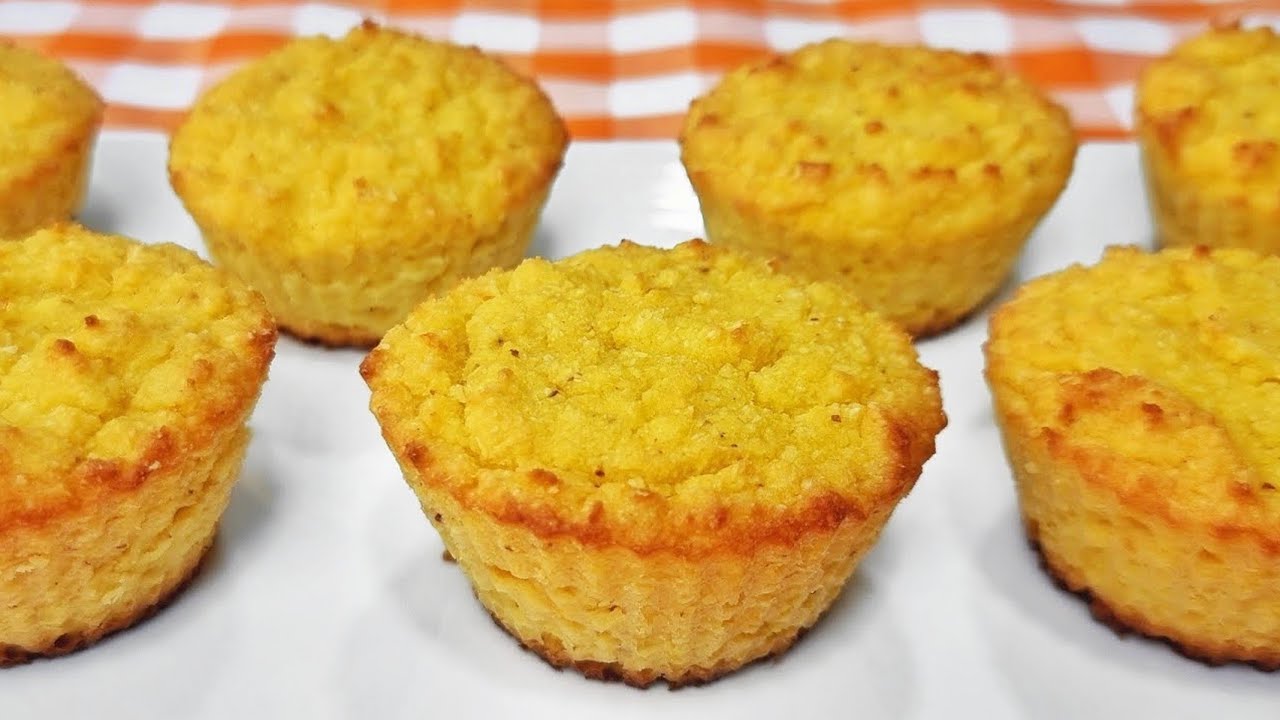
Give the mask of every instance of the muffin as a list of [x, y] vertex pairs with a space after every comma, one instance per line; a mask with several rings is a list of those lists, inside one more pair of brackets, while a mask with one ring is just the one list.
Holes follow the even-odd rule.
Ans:
[[1246, 248], [1269, 254], [1280, 253], [1280, 103], [1273, 89], [1280, 84], [1280, 39], [1269, 27], [1250, 30], [1227, 27], [1213, 29], [1178, 46], [1167, 56], [1152, 63], [1142, 74], [1136, 92], [1136, 128], [1145, 174], [1149, 204], [1160, 244], [1167, 246], [1199, 245]]
[[248, 437], [245, 423], [263, 384], [275, 342], [274, 325], [259, 295], [175, 245], [144, 246], [124, 238], [96, 234], [71, 224], [57, 224], [0, 247], [0, 666], [70, 652], [133, 624], [170, 599], [194, 573], [210, 546], [240, 467]]
[[999, 288], [1037, 222], [1055, 201], [1071, 172], [1076, 144], [1067, 113], [1026, 82], [993, 66], [985, 56], [928, 49], [831, 40], [737, 68], [689, 108], [681, 136], [681, 157], [699, 199], [709, 240], [776, 258], [783, 270], [806, 278], [844, 283], [871, 307], [919, 337], [952, 327]]
[[102, 118], [102, 103], [94, 91], [62, 64], [40, 54], [0, 40], [0, 238], [20, 237], [43, 225], [68, 218], [79, 207], [86, 189], [92, 146]]
[[434, 42], [365, 23], [340, 40], [317, 37], [296, 40], [240, 70], [202, 95], [172, 138], [169, 168], [172, 185], [201, 229], [213, 259], [263, 293], [280, 326], [296, 335], [333, 345], [371, 345], [421, 301], [466, 277], [519, 262], [529, 242], [567, 144], [565, 128], [539, 87], [478, 50]]
[[1280, 668], [1280, 387], [1280, 321], [1272, 311], [1280, 301], [1280, 260], [1237, 249], [1178, 248], [1150, 254], [1128, 248], [1110, 250], [1095, 268], [1074, 267], [1029, 283], [993, 315], [986, 352], [987, 374], [1028, 537], [1040, 549], [1047, 571], [1066, 588], [1089, 596], [1095, 615], [1116, 627], [1168, 640], [1187, 654], [1210, 662], [1247, 661], [1269, 669]]
[[487, 274], [419, 307], [366, 358], [361, 370], [372, 390], [371, 407], [421, 506], [492, 616], [521, 643], [555, 665], [644, 687], [660, 678], [673, 685], [709, 681], [756, 659], [786, 650], [832, 603], [902, 497], [912, 488], [944, 422], [935, 373], [919, 365], [908, 337], [830, 283], [807, 284], [775, 272], [765, 263], [694, 240], [669, 251], [629, 244], [594, 250], [560, 261], [527, 260], [514, 270]]

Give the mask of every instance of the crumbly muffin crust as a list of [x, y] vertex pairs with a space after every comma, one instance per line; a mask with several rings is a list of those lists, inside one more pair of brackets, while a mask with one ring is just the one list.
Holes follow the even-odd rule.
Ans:
[[102, 115], [102, 102], [92, 89], [60, 62], [0, 39], [0, 238], [19, 237], [42, 225], [67, 218], [79, 205], [84, 195], [92, 146]]
[[0, 244], [0, 515], [0, 642], [9, 658], [62, 652], [68, 637], [90, 641], [123, 626], [168, 595], [191, 572], [209, 544], [239, 468], [248, 437], [243, 425], [258, 396], [274, 347], [275, 329], [259, 295], [175, 245], [147, 246], [70, 225], [56, 225], [23, 239]]
[[704, 681], [788, 646], [832, 601], [898, 501], [913, 485], [943, 423], [935, 375], [919, 365], [907, 338], [831, 284], [806, 285], [741, 255], [693, 241], [668, 252], [624, 243], [553, 263], [530, 259], [511, 272], [488, 274], [420, 307], [367, 357], [361, 369], [373, 390], [372, 408], [413, 489], [488, 610], [526, 645], [558, 665], [606, 669], [631, 683]]
[[1183, 43], [1145, 69], [1138, 84], [1135, 113], [1137, 133], [1144, 160], [1149, 199], [1160, 242], [1167, 246], [1202, 245], [1247, 248], [1266, 253], [1280, 253], [1280, 127], [1280, 102], [1263, 89], [1280, 85], [1280, 37], [1269, 28], [1218, 27]]
[[480, 50], [436, 42], [366, 23], [339, 40], [317, 37], [298, 39], [240, 70], [202, 96], [172, 140], [169, 167], [172, 184], [203, 231], [214, 258], [262, 292], [283, 327], [299, 335], [331, 344], [371, 344], [420, 301], [465, 277], [517, 262], [522, 256], [568, 142], [564, 126], [540, 88]]
[[919, 335], [934, 333], [958, 321], [998, 287], [1034, 225], [1056, 199], [1071, 171], [1076, 143], [1066, 113], [1026, 82], [977, 55], [921, 48], [832, 40], [741, 66], [691, 105], [681, 137], [682, 159], [701, 202], [710, 239], [780, 258], [782, 269], [815, 279], [849, 283], [869, 305]]
[[50, 658], [70, 654], [91, 646], [104, 638], [133, 626], [161, 611], [177, 598], [199, 574], [212, 552], [212, 537], [209, 544], [201, 549], [195, 556], [195, 561], [176, 584], [153, 602], [142, 601], [136, 604], [136, 609], [121, 612], [108, 622], [89, 630], [77, 630], [59, 635], [51, 642], [35, 650], [0, 642], [0, 667], [8, 667], [31, 662], [40, 658]]
[[1280, 663], [1280, 610], [1273, 600], [1280, 591], [1280, 457], [1275, 440], [1280, 434], [1275, 379], [1280, 377], [1280, 328], [1268, 309], [1280, 299], [1280, 262], [1241, 250], [1175, 249], [1151, 255], [1131, 248], [1111, 250], [1095, 268], [1072, 268], [1030, 283], [994, 315], [987, 350], [988, 376], [1029, 534], [1040, 546], [1052, 573], [1072, 590], [1086, 592], [1127, 627], [1174, 642], [1188, 653], [1217, 660], [1241, 660], [1272, 668]]

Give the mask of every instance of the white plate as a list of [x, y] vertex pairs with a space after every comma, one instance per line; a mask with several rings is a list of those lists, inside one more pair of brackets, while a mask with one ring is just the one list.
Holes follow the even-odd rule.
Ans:
[[[1055, 588], [1037, 566], [1016, 521], [1012, 483], [1000, 449], [981, 372], [985, 316], [920, 346], [925, 362], [940, 371], [949, 423], [914, 492], [902, 503], [877, 545], [827, 617], [787, 654], [701, 688], [638, 690], [554, 670], [503, 634], [480, 609], [456, 566], [441, 561], [442, 545], [419, 511], [366, 410], [368, 393], [356, 371], [359, 352], [323, 350], [283, 338], [253, 423], [256, 434], [208, 568], [174, 604], [144, 624], [71, 656], [0, 671], [0, 718], [468, 717], [577, 718], [735, 718], [770, 717], [953, 718], [1219, 717], [1236, 719], [1280, 717], [1280, 678], [1245, 667], [1210, 668], [1177, 655], [1160, 642], [1118, 636], [1092, 619], [1082, 601]], [[531, 252], [556, 257], [626, 238], [665, 246], [702, 232], [697, 206], [670, 142], [574, 143]], [[1071, 186], [1031, 243], [1017, 271], [1018, 281], [1080, 261], [1093, 262], [1107, 243], [1147, 243], [1149, 234], [1134, 151], [1128, 144], [1084, 147]], [[159, 135], [108, 133], [100, 143], [84, 222], [99, 229], [200, 248], [199, 235], [166, 184], [164, 139]]]

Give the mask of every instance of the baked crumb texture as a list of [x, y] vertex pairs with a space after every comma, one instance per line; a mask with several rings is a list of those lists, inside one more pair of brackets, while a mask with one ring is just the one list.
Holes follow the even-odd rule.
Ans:
[[68, 218], [80, 205], [86, 190], [92, 147], [101, 121], [103, 105], [94, 91], [62, 64], [43, 55], [0, 40], [0, 239], [20, 237], [43, 225]]
[[1145, 69], [1137, 86], [1136, 129], [1143, 160], [1149, 203], [1160, 243], [1166, 246], [1204, 245], [1246, 248], [1272, 254], [1280, 252], [1280, 98], [1280, 38], [1268, 27], [1247, 30], [1231, 27], [1214, 29], [1183, 43]]
[[1214, 662], [1241, 661], [1272, 669], [1280, 667], [1280, 423], [1280, 322], [1273, 312], [1280, 300], [1280, 261], [1243, 250], [1169, 249], [1154, 255], [1126, 248], [1110, 250], [1094, 268], [1075, 267], [1031, 282], [993, 316], [987, 348], [987, 374], [1029, 538], [1041, 547], [1047, 567], [1071, 590], [1087, 593], [1110, 621], [1172, 642], [1189, 654]]
[[709, 239], [777, 258], [782, 269], [810, 279], [838, 281], [852, 288], [867, 304], [916, 335], [934, 334], [957, 323], [999, 287], [1036, 224], [1062, 191], [1073, 164], [1076, 143], [1067, 113], [1025, 81], [996, 67], [984, 56], [929, 49], [832, 40], [754, 62], [729, 73], [714, 89], [691, 104], [681, 136], [682, 160], [699, 198]]
[[24, 239], [0, 243], [0, 665], [68, 652], [133, 623], [171, 595], [192, 574], [211, 543], [240, 466], [249, 435], [244, 423], [256, 400], [273, 352], [276, 330], [260, 296], [185, 250], [172, 245], [145, 246], [117, 236], [99, 235], [73, 225], [59, 223]]
[[296, 40], [235, 73], [201, 97], [172, 139], [169, 166], [171, 183], [200, 227], [213, 258], [261, 292], [282, 327], [296, 335], [334, 345], [372, 345], [416, 304], [466, 277], [518, 263], [528, 245], [568, 141], [564, 126], [540, 88], [481, 51], [431, 41], [366, 23], [339, 40], [317, 37]]
[[912, 487], [944, 424], [935, 374], [918, 363], [909, 338], [832, 284], [808, 284], [772, 270], [765, 262], [693, 240], [670, 251], [624, 243], [553, 262], [529, 259], [512, 271], [489, 273], [419, 307], [368, 356], [362, 367], [382, 431], [427, 514], [487, 608], [512, 635], [554, 664], [643, 686], [660, 679], [676, 684], [706, 681], [788, 647], [833, 601], [901, 497]]

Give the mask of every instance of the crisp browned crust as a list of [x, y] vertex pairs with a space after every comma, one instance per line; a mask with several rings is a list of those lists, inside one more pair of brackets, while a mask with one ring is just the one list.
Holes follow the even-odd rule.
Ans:
[[[588, 548], [624, 547], [640, 556], [674, 553], [687, 558], [701, 558], [724, 552], [746, 555], [763, 546], [787, 546], [812, 533], [829, 533], [847, 522], [864, 522], [867, 518], [884, 516], [914, 487], [926, 459], [934, 453], [933, 435], [916, 448], [910, 440], [917, 436], [914, 425], [892, 421], [888, 433], [892, 443], [887, 446], [893, 478], [882, 495], [857, 500], [828, 491], [813, 495], [792, 507], [779, 511], [757, 507], [746, 513], [731, 513], [727, 507], [715, 507], [711, 512], [645, 541], [637, 540], [630, 526], [613, 523], [605, 514], [602, 502], [594, 502], [591, 513], [582, 522], [565, 516], [554, 506], [523, 507], [509, 498], [496, 500], [458, 492], [446, 484], [445, 490], [463, 507], [473, 506], [502, 524], [526, 529], [545, 541], [570, 538]], [[424, 477], [447, 480], [447, 471], [425, 446], [412, 441], [402, 447], [389, 437], [389, 431], [384, 426], [384, 434], [395, 453]], [[375, 375], [383, 355], [376, 350], [368, 355], [361, 367], [367, 380]], [[669, 502], [658, 495], [648, 499], [655, 506], [665, 506]], [[549, 485], [561, 482], [552, 472], [534, 470], [546, 474]]]
[[[1217, 420], [1190, 404], [1179, 407], [1176, 403], [1186, 401], [1178, 396], [1166, 394], [1148, 379], [1123, 375], [1107, 368], [1096, 368], [1086, 372], [1059, 374], [1053, 378], [1062, 385], [1062, 405], [1057, 415], [1060, 426], [1041, 428], [1045, 450], [1056, 464], [1081, 469], [1080, 478], [1091, 487], [1113, 493], [1122, 505], [1172, 527], [1197, 528], [1219, 540], [1246, 539], [1268, 557], [1280, 556], [1280, 539], [1272, 527], [1199, 516], [1174, 505], [1161, 487], [1141, 483], [1126, 488], [1125, 473], [1129, 471], [1117, 464], [1112, 455], [1104, 455], [1072, 441], [1071, 428], [1080, 418], [1092, 413], [1115, 412], [1126, 403], [1139, 403], [1144, 393], [1159, 392], [1150, 399], [1160, 401], [1140, 404], [1145, 416], [1142, 425], [1132, 425], [1132, 434], [1158, 432], [1172, 427], [1175, 409], [1199, 415], [1194, 421], [1217, 424]], [[1019, 435], [1033, 437], [1033, 419], [1011, 415], [1002, 421], [1012, 426]], [[1257, 502], [1259, 492], [1248, 486], [1241, 486], [1233, 491], [1232, 499], [1244, 506]], [[988, 368], [997, 368], [1004, 361], [993, 358]], [[992, 321], [993, 327], [1001, 321], [998, 314]]]
[[608, 663], [596, 661], [575, 659], [567, 651], [536, 640], [523, 638], [506, 626], [490, 611], [489, 616], [497, 626], [513, 638], [525, 649], [533, 653], [558, 670], [572, 669], [593, 680], [622, 683], [643, 690], [659, 680], [666, 682], [670, 690], [709, 683], [749, 665], [773, 660], [781, 656], [807, 634], [812, 625], [798, 629], [794, 634], [780, 639], [766, 654], [745, 663], [722, 663], [712, 668], [691, 668], [678, 675], [669, 677], [652, 670], [629, 671], [619, 663]]
[[1120, 611], [1109, 604], [1064, 564], [1054, 559], [1040, 542], [1034, 521], [1024, 517], [1023, 523], [1029, 545], [1036, 555], [1040, 566], [1058, 588], [1078, 596], [1086, 602], [1094, 618], [1122, 637], [1132, 633], [1162, 642], [1187, 658], [1212, 666], [1219, 666], [1230, 663], [1248, 664], [1261, 671], [1274, 672], [1280, 669], [1280, 653], [1252, 653], [1241, 647], [1226, 652], [1208, 648], [1183, 638], [1175, 639], [1140, 614]]
[[70, 630], [61, 634], [42, 647], [26, 648], [0, 643], [0, 668], [25, 664], [39, 658], [51, 658], [69, 654], [88, 647], [111, 635], [125, 630], [151, 617], [169, 605], [192, 583], [202, 570], [214, 545], [216, 534], [207, 543], [204, 549], [196, 555], [189, 568], [172, 587], [162, 591], [159, 599], [141, 606], [130, 607], [96, 628]]
[[[239, 395], [219, 398], [200, 410], [206, 421], [184, 437], [182, 428], [160, 426], [151, 436], [145, 450], [136, 459], [112, 458], [85, 461], [74, 471], [84, 480], [80, 485], [80, 494], [55, 504], [47, 504], [28, 510], [0, 505], [0, 517], [7, 529], [48, 527], [55, 522], [78, 513], [92, 513], [94, 508], [106, 502], [108, 498], [135, 493], [154, 475], [153, 468], [178, 466], [196, 453], [192, 450], [211, 446], [232, 422], [241, 422], [257, 401], [259, 388]], [[268, 317], [260, 327], [254, 329], [247, 345], [243, 348], [252, 360], [248, 373], [260, 388], [274, 354], [277, 334]], [[3, 467], [4, 453], [0, 446], [0, 467]]]
[[[242, 425], [257, 401], [275, 351], [277, 328], [258, 292], [246, 290], [241, 312], [254, 312], [255, 318], [235, 347], [240, 356], [235, 375], [225, 380], [226, 387], [203, 397], [203, 404], [184, 407], [186, 422], [157, 426], [150, 432], [138, 453], [125, 453], [118, 456], [83, 459], [70, 470], [77, 481], [77, 492], [61, 500], [50, 500], [31, 506], [21, 502], [8, 502], [0, 491], [0, 535], [22, 527], [39, 528], [79, 513], [90, 514], [109, 499], [134, 493], [166, 468], [179, 467], [221, 441], [230, 428]], [[72, 223], [58, 222], [39, 232], [57, 236], [62, 243], [81, 242], [96, 235]], [[191, 388], [203, 392], [214, 372], [208, 360], [201, 357], [191, 368], [187, 381]], [[73, 364], [83, 362], [83, 354], [72, 341], [61, 339], [55, 346], [65, 361]], [[0, 428], [0, 481], [10, 472], [11, 450], [4, 441], [6, 428]], [[136, 246], [135, 241], [104, 235], [97, 239], [102, 244], [125, 242]], [[219, 270], [216, 280], [241, 287], [239, 282]], [[85, 317], [86, 328], [101, 328], [96, 314]], [[147, 247], [146, 253], [173, 252], [173, 246]], [[207, 265], [191, 255], [189, 262]]]

